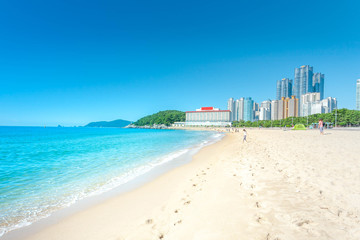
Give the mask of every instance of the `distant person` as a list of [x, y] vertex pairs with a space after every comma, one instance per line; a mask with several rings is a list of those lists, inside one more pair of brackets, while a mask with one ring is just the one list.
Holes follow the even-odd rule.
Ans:
[[324, 134], [323, 129], [324, 131], [324, 126], [323, 119], [319, 119], [319, 126], [320, 134], [323, 135]]
[[247, 143], [246, 136], [247, 138], [247, 132], [244, 128], [243, 130], [243, 134], [244, 134], [243, 138], [243, 142], [245, 142], [246, 141]]

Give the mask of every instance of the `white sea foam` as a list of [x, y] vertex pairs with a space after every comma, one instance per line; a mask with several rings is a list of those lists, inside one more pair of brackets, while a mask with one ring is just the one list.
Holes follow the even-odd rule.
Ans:
[[[178, 150], [165, 155], [158, 157], [147, 163], [131, 169], [120, 175], [112, 178], [100, 186], [96, 187], [90, 191], [80, 191], [75, 194], [73, 194], [61, 202], [56, 202], [50, 205], [38, 207], [38, 208], [35, 207], [28, 211], [26, 215], [19, 221], [15, 223], [2, 224], [0, 226], [0, 237], [10, 231], [31, 225], [33, 223], [39, 220], [50, 216], [54, 211], [68, 207], [81, 200], [91, 196], [99, 195], [121, 186], [149, 172], [157, 167], [174, 160], [187, 154], [192, 155], [199, 151], [203, 147], [209, 145], [222, 139], [225, 134], [219, 133], [213, 133], [208, 139], [204, 140], [196, 145], [188, 148]], [[2, 222], [6, 223], [6, 221]]]

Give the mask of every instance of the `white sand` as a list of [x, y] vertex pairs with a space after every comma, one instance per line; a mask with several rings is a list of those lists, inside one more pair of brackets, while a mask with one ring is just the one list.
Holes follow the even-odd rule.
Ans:
[[25, 239], [42, 240], [60, 239], [65, 240], [95, 239], [108, 240], [132, 239], [137, 240], [161, 239], [196, 240], [269, 239], [273, 240], [288, 239], [360, 239], [360, 131], [329, 131], [322, 137], [317, 131], [248, 130], [248, 143], [242, 143], [242, 133], [228, 134], [223, 140], [200, 151], [191, 163], [180, 167], [131, 192], [115, 197], [95, 206], [66, 218]]

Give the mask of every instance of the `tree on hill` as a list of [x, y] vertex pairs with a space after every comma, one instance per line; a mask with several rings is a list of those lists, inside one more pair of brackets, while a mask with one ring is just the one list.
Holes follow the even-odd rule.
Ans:
[[277, 120], [265, 120], [254, 122], [246, 121], [248, 122], [242, 121], [244, 120], [238, 121], [234, 121], [231, 126], [238, 127], [260, 127], [258, 126], [267, 127], [281, 127], [285, 126], [290, 127], [296, 124], [302, 124], [306, 126], [312, 125], [312, 123], [318, 123], [320, 117], [326, 123], [330, 123], [334, 125], [335, 123], [335, 116], [337, 119], [337, 126], [360, 126], [360, 111], [356, 110], [350, 110], [345, 108], [343, 109], [338, 109], [337, 112], [334, 110], [330, 113], [315, 114], [304, 117], [289, 117], [285, 119]]
[[117, 120], [111, 121], [106, 121], [92, 122], [86, 125], [85, 127], [117, 127], [121, 128], [126, 126], [130, 124], [131, 124], [131, 122], [126, 120], [122, 120], [121, 119]]
[[163, 125], [169, 126], [175, 122], [184, 122], [185, 120], [185, 112], [183, 112], [175, 110], [168, 110], [164, 111], [161, 111], [157, 113], [150, 115], [144, 117], [140, 119], [133, 123], [136, 126], [153, 126], [154, 124], [158, 125], [165, 124]]

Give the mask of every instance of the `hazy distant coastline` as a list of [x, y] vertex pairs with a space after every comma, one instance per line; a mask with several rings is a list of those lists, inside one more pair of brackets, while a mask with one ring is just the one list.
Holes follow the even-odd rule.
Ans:
[[129, 121], [120, 119], [112, 121], [105, 121], [91, 122], [84, 126], [85, 127], [115, 127], [122, 128], [127, 126], [131, 124], [133, 122]]

